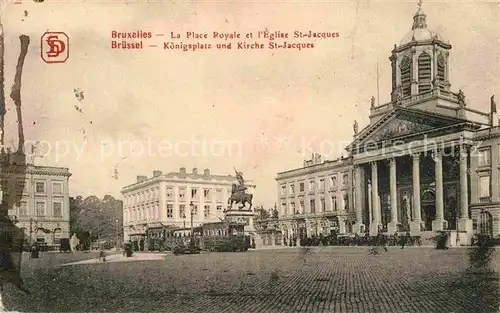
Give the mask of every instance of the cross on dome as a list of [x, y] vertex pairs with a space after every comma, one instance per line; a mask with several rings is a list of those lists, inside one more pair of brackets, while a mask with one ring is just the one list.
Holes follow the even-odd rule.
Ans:
[[412, 29], [421, 28], [425, 28], [427, 27], [426, 20], [426, 16], [424, 12], [423, 13], [422, 5], [423, 1], [421, 0], [417, 1], [417, 5], [418, 9], [413, 18], [414, 20], [413, 24]]

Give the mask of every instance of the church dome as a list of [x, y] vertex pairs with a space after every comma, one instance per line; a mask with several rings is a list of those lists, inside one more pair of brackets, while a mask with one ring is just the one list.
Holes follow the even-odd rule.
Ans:
[[404, 36], [400, 42], [400, 45], [404, 45], [411, 42], [416, 41], [423, 41], [434, 40], [434, 39], [443, 41], [443, 39], [438, 33], [434, 32], [427, 28], [426, 15], [422, 9], [420, 1], [418, 10], [415, 14], [413, 18], [413, 22], [412, 29]]
[[435, 39], [443, 41], [442, 37], [438, 34], [437, 33], [432, 31], [427, 28], [416, 28], [418, 29], [413, 29], [406, 34], [400, 42], [400, 45], [404, 45], [413, 41], [426, 41]]

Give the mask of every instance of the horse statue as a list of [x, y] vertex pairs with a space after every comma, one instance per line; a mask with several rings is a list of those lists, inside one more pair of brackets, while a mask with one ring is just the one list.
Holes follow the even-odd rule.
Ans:
[[238, 186], [234, 183], [232, 186], [232, 191], [231, 195], [228, 200], [229, 208], [230, 206], [231, 208], [234, 203], [239, 204], [237, 203], [242, 204], [239, 208], [240, 210], [246, 207], [246, 203], [250, 204], [249, 210], [253, 209], [252, 208], [252, 202], [253, 196], [254, 195], [245, 193], [244, 190], [239, 190]]

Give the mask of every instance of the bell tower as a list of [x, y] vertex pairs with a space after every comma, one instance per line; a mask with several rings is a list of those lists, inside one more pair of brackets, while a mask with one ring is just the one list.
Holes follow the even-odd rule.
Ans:
[[411, 30], [404, 36], [399, 45], [395, 45], [390, 58], [392, 69], [392, 83], [391, 102], [395, 105], [407, 105], [420, 98], [430, 94], [438, 95], [441, 92], [450, 93], [449, 72], [449, 52], [452, 47], [449, 43], [444, 41], [440, 35], [428, 29], [427, 26], [426, 15], [422, 8], [422, 1], [419, 0], [417, 12], [413, 15], [413, 24]]

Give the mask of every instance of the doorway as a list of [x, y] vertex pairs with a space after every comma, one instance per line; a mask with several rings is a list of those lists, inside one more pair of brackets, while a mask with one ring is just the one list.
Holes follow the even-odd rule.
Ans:
[[436, 209], [434, 204], [426, 204], [422, 206], [422, 220], [424, 221], [424, 225], [425, 231], [431, 231], [432, 229], [432, 222], [435, 218], [436, 214]]
[[424, 190], [421, 196], [421, 210], [422, 220], [424, 223], [424, 231], [432, 231], [432, 222], [435, 218], [436, 214], [435, 199], [435, 188], [429, 188]]

